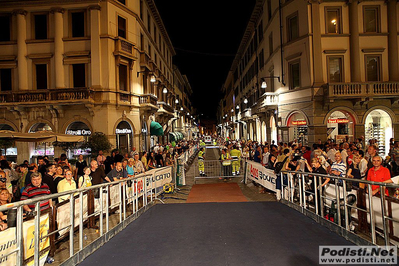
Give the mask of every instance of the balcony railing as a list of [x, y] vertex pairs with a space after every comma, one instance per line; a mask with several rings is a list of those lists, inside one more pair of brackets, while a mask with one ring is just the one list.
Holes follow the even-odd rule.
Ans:
[[399, 82], [371, 82], [367, 83], [328, 83], [328, 93], [329, 97], [345, 97], [354, 98], [361, 97], [359, 98], [368, 97], [397, 97], [399, 93]]
[[93, 98], [92, 91], [90, 88], [69, 88], [65, 89], [61, 89], [41, 90], [26, 90], [16, 91], [0, 92], [0, 103], [30, 103], [50, 101], [66, 101], [87, 100]]
[[157, 106], [157, 97], [151, 94], [147, 94], [139, 96], [139, 101], [140, 105], [151, 104], [155, 106]]
[[159, 108], [161, 107], [166, 111], [172, 113], [174, 113], [174, 111], [173, 107], [172, 107], [164, 102], [158, 102], [158, 106]]
[[143, 51], [140, 51], [140, 66], [143, 67], [147, 68], [148, 70], [153, 71], [152, 67], [150, 65], [150, 60], [151, 62], [149, 55]]

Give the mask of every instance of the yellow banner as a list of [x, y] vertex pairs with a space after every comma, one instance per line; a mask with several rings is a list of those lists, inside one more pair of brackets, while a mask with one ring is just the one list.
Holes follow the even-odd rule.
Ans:
[[[35, 244], [34, 241], [35, 231], [34, 220], [29, 220], [31, 221], [24, 222], [23, 226], [24, 238], [24, 258], [27, 259], [34, 255]], [[39, 234], [41, 239], [44, 236], [48, 235], [49, 231], [49, 215], [47, 214], [40, 217], [40, 230]], [[49, 236], [45, 238], [40, 240], [40, 244], [39, 249], [41, 251], [50, 246], [50, 241]]]

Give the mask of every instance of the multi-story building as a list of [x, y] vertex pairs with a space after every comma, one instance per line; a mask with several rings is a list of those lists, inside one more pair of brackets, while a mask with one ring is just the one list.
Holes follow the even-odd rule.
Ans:
[[[229, 133], [231, 137], [252, 139], [264, 142], [297, 140], [306, 144], [328, 139], [333, 139], [340, 142], [346, 139], [352, 140], [364, 136], [366, 141], [372, 138], [378, 139], [381, 154], [387, 154], [389, 146], [389, 139], [399, 132], [399, 116], [398, 21], [398, 6], [396, 1], [340, 1], [258, 0], [254, 9], [224, 87], [226, 91], [221, 107], [220, 125], [224, 125], [224, 134]], [[234, 130], [226, 131], [229, 126]]]
[[[27, 132], [49, 130], [60, 133], [88, 135], [95, 131], [104, 132], [115, 147], [127, 153], [134, 146], [139, 150], [149, 149], [151, 145], [151, 121], [162, 124], [166, 136], [171, 129], [167, 122], [175, 116], [176, 96], [172, 61], [175, 51], [153, 0], [125, 0], [87, 1], [65, 0], [61, 1], [43, 0], [25, 1], [3, 0], [0, 9], [0, 114], [0, 129]], [[40, 145], [17, 143], [18, 159], [23, 160], [42, 153]], [[52, 148], [47, 147], [48, 153], [52, 154]], [[190, 104], [184, 106], [189, 109]]]

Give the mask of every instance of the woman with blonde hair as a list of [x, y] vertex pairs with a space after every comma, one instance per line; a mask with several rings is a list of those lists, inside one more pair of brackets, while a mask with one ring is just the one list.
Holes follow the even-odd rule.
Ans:
[[[5, 205], [11, 202], [12, 196], [12, 195], [8, 190], [7, 188], [1, 188], [0, 191], [0, 206], [3, 205]], [[0, 231], [5, 230], [7, 227], [7, 211], [2, 211], [4, 212], [0, 212]]]

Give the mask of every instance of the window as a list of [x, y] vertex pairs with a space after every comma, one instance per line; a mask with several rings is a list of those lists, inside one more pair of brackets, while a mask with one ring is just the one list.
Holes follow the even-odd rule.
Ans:
[[288, 41], [291, 41], [297, 39], [299, 36], [299, 29], [298, 20], [298, 16], [297, 12], [287, 18], [288, 32]]
[[12, 90], [12, 69], [0, 69], [0, 90], [3, 91], [8, 91]]
[[143, 6], [143, 0], [140, 0], [140, 17], [143, 21], [143, 15], [144, 11]]
[[289, 89], [295, 89], [300, 87], [300, 60], [296, 60], [289, 63]]
[[381, 79], [381, 56], [379, 55], [367, 55], [365, 59], [366, 67], [366, 81], [380, 81]]
[[75, 12], [71, 14], [71, 21], [72, 33], [72, 37], [84, 37], [85, 35], [85, 13], [83, 12]]
[[329, 72], [328, 77], [328, 81], [331, 82], [343, 82], [343, 57], [336, 57], [330, 56], [332, 57], [328, 57], [328, 70]]
[[151, 45], [148, 45], [148, 54], [151, 58], [152, 52]]
[[153, 25], [154, 31], [154, 40], [156, 44], [157, 42], [157, 31], [156, 24]]
[[263, 39], [263, 22], [262, 19], [258, 27], [258, 34], [259, 38], [258, 38], [259, 40], [259, 44]]
[[268, 21], [270, 21], [272, 16], [272, 13], [271, 0], [267, 0], [267, 7]]
[[269, 55], [270, 57], [273, 53], [274, 48], [273, 47], [273, 33], [270, 33], [269, 38]]
[[48, 87], [48, 79], [47, 68], [47, 64], [37, 64], [35, 65], [36, 75], [36, 89], [47, 89]]
[[39, 15], [34, 15], [34, 35], [36, 40], [48, 39], [48, 18], [47, 14], [37, 14]]
[[364, 30], [365, 33], [375, 33], [379, 32], [379, 7], [375, 6], [364, 6], [363, 12]]
[[140, 43], [141, 51], [144, 51], [144, 44], [145, 46], [144, 42], [144, 38], [143, 34], [140, 34]]
[[149, 13], [147, 15], [147, 27], [149, 32], [151, 33], [151, 17]]
[[326, 25], [326, 34], [337, 34], [341, 33], [341, 9], [338, 7], [329, 7], [325, 9]]
[[262, 49], [259, 55], [259, 69], [262, 69], [264, 65], [264, 50]]
[[119, 90], [128, 91], [128, 67], [125, 65], [121, 64], [120, 66], [119, 64]]
[[1, 24], [0, 31], [0, 42], [5, 41], [10, 41], [11, 39], [11, 17], [7, 15], [5, 16], [0, 16], [0, 26]]
[[124, 5], [126, 5], [126, 1], [124, 0], [116, 0], [119, 2]]
[[118, 16], [118, 36], [126, 39], [126, 19], [122, 18], [123, 17]]
[[86, 69], [85, 64], [74, 64], [72, 65], [73, 73], [73, 87], [76, 88], [82, 87], [86, 87]]

